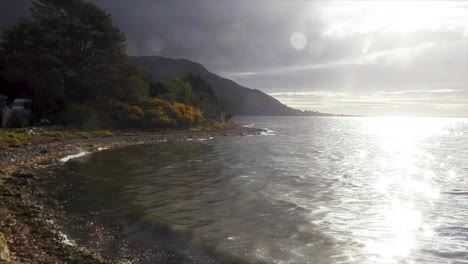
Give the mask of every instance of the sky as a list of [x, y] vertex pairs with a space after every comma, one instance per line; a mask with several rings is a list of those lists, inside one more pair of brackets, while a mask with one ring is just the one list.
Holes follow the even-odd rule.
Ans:
[[[112, 15], [114, 23], [127, 35], [128, 53], [132, 55], [156, 55], [174, 58], [185, 58], [201, 63], [209, 70], [249, 88], [259, 89], [293, 108], [341, 114], [389, 116], [468, 116], [468, 1], [269, 1], [265, 0], [249, 1], [204, 1], [190, 0], [164, 1], [142, 0], [93, 0], [94, 3]], [[19, 15], [27, 15], [28, 0], [2, 0], [0, 4], [0, 27], [5, 28], [15, 22]]]

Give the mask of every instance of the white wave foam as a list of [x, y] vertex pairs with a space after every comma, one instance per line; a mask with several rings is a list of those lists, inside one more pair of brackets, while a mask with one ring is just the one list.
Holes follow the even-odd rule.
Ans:
[[68, 238], [65, 234], [61, 233], [60, 234], [61, 242], [66, 245], [75, 246], [76, 246], [76, 242], [75, 241]]
[[275, 135], [274, 131], [267, 128], [263, 128], [264, 131], [260, 132], [260, 135], [273, 136]]
[[210, 136], [207, 138], [199, 138], [196, 140], [201, 141], [205, 141], [214, 139], [214, 137]]
[[60, 159], [60, 161], [64, 163], [72, 159], [84, 156], [88, 154], [90, 154], [90, 152], [86, 152], [84, 151], [77, 154], [71, 155], [69, 155]]
[[[91, 153], [91, 152], [84, 151], [80, 152], [81, 153], [66, 156], [60, 159], [60, 161], [64, 163], [72, 159], [84, 156]], [[106, 150], [109, 148], [107, 147], [100, 147], [96, 149], [98, 150], [96, 151], [101, 151]]]

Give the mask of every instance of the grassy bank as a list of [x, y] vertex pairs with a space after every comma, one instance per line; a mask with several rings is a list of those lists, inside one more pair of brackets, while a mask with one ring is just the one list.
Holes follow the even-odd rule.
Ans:
[[88, 131], [82, 131], [74, 129], [70, 130], [53, 130], [33, 129], [25, 128], [23, 129], [16, 129], [0, 130], [0, 145], [11, 144], [20, 144], [31, 143], [47, 139], [60, 138], [66, 139], [67, 138], [82, 138], [97, 137], [110, 136], [114, 135], [114, 132], [108, 130]]
[[7, 129], [0, 129], [0, 146], [10, 144], [15, 144], [19, 145], [24, 144], [44, 141], [58, 139], [88, 138], [127, 135], [139, 135], [157, 133], [163, 134], [168, 133], [194, 132], [199, 131], [214, 131], [232, 128], [232, 125], [222, 124], [217, 124], [211, 127], [197, 127], [186, 130], [163, 130], [165, 129], [149, 131], [135, 130], [130, 131], [110, 130], [96, 130], [88, 131], [76, 129], [54, 128], [55, 129], [45, 128], [47, 129], [39, 128], [29, 128]]

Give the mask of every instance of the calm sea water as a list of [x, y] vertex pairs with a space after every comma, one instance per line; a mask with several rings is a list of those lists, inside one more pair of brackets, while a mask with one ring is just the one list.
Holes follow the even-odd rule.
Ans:
[[146, 258], [140, 258], [136, 263], [151, 263], [151, 257], [161, 245], [186, 254], [202, 255], [207, 252], [251, 263], [454, 263], [468, 262], [468, 119], [418, 118], [317, 118], [295, 117], [241, 117], [235, 121], [271, 130], [265, 135], [137, 146], [105, 151], [68, 162], [73, 174], [83, 178], [73, 188], [80, 194], [69, 197], [69, 208], [88, 208], [124, 227], [122, 237], [146, 250]]

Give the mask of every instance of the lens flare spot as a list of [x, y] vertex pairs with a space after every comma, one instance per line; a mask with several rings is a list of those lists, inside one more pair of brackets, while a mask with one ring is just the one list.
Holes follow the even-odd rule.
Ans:
[[373, 39], [367, 39], [364, 44], [362, 48], [361, 49], [361, 54], [366, 55], [368, 53], [371, 46], [373, 42]]
[[307, 45], [307, 37], [301, 32], [296, 32], [292, 34], [290, 38], [290, 43], [293, 48], [300, 51], [301, 50], [303, 50]]

